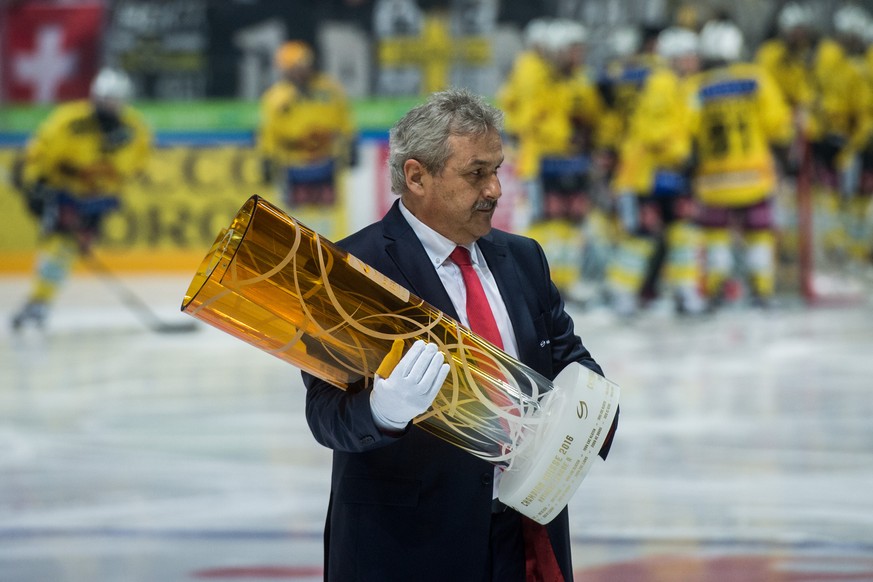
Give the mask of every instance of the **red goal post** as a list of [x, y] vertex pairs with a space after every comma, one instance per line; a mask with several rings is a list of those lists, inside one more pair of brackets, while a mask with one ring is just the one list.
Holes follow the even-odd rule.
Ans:
[[857, 273], [853, 273], [845, 257], [836, 257], [825, 243], [825, 219], [822, 215], [824, 198], [839, 195], [816, 187], [811, 149], [807, 141], [799, 141], [798, 146], [800, 163], [796, 178], [782, 177], [777, 193], [778, 265], [777, 290], [784, 295], [800, 297], [807, 305], [814, 306], [852, 304], [863, 301], [864, 297], [863, 285]]

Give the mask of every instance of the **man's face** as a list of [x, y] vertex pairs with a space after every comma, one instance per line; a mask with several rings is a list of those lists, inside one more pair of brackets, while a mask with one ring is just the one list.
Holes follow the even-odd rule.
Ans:
[[675, 58], [673, 62], [674, 66], [674, 69], [679, 76], [684, 77], [692, 75], [696, 73], [700, 70], [700, 59], [698, 55], [693, 53], [688, 53]]
[[311, 79], [314, 70], [310, 63], [301, 63], [297, 65], [284, 70], [282, 74], [286, 80], [299, 85], [304, 85]]
[[418, 219], [457, 244], [469, 244], [491, 231], [491, 220], [501, 192], [497, 171], [504, 159], [501, 136], [494, 130], [482, 135], [462, 136], [450, 136], [449, 143], [452, 152], [442, 173], [435, 175], [423, 171], [420, 192], [414, 192], [406, 205]]

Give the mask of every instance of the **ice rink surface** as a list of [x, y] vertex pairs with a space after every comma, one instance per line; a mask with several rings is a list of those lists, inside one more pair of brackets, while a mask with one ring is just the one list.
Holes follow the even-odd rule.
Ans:
[[[203, 324], [191, 333], [168, 334], [149, 331], [98, 279], [75, 277], [61, 295], [46, 332], [10, 335], [7, 321], [26, 293], [26, 278], [0, 278], [0, 582], [165, 582], [199, 580], [321, 580], [323, 522], [329, 487], [330, 453], [312, 440], [303, 415], [304, 390], [297, 369]], [[809, 308], [790, 303], [769, 312], [734, 309], [703, 320], [685, 321], [656, 310], [635, 322], [619, 324], [606, 312], [573, 312], [579, 334], [611, 379], [622, 387], [620, 427], [608, 462], [595, 466], [570, 503], [576, 580], [604, 582], [728, 581], [745, 582], [873, 581], [873, 308], [868, 300], [837, 307]], [[177, 311], [190, 277], [124, 279], [168, 323], [191, 320]]]

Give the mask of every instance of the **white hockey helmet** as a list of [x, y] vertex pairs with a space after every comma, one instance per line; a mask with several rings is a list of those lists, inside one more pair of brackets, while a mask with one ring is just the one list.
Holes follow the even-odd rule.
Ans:
[[615, 57], [626, 57], [634, 54], [640, 49], [642, 42], [642, 36], [638, 27], [630, 25], [625, 26], [619, 26], [610, 33], [607, 42], [609, 55]]
[[123, 103], [129, 100], [133, 94], [133, 84], [129, 77], [125, 72], [118, 69], [108, 68], [103, 68], [98, 74], [92, 82], [90, 89], [90, 94], [93, 99]]
[[853, 36], [864, 38], [871, 21], [871, 17], [869, 13], [858, 5], [845, 5], [837, 9], [833, 17], [833, 23], [835, 32], [841, 35]]
[[699, 41], [700, 55], [705, 60], [721, 60], [730, 62], [739, 60], [743, 54], [744, 46], [743, 32], [734, 23], [726, 21], [709, 21], [704, 26], [700, 33]]
[[526, 26], [524, 30], [524, 44], [526, 48], [531, 49], [542, 48], [547, 44], [547, 40], [549, 33], [550, 21], [545, 18], [537, 18], [530, 21]]
[[563, 20], [563, 40], [566, 46], [577, 44], [585, 44], [588, 40], [588, 30], [581, 22], [574, 20]]
[[683, 27], [674, 26], [666, 29], [659, 34], [657, 40], [657, 46], [656, 50], [658, 55], [667, 59], [672, 59], [690, 55], [695, 55], [699, 54], [699, 39], [698, 34], [691, 30]]
[[543, 46], [549, 53], [557, 53], [566, 49], [574, 45], [583, 44], [588, 40], [588, 32], [585, 26], [577, 21], [566, 19], [556, 19], [551, 22], [547, 28]]
[[777, 18], [777, 25], [780, 32], [785, 33], [799, 27], [808, 28], [813, 28], [815, 17], [810, 7], [796, 2], [790, 2], [781, 9]]

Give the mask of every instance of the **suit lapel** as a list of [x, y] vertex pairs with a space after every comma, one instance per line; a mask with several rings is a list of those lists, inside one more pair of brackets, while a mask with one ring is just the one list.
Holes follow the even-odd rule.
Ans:
[[387, 241], [385, 250], [404, 280], [400, 282], [416, 295], [453, 318], [458, 320], [458, 315], [438, 275], [420, 241], [399, 210], [397, 200], [383, 219]]
[[519, 352], [519, 360], [524, 361], [528, 355], [528, 347], [534, 343], [536, 336], [531, 314], [524, 296], [523, 291], [531, 286], [523, 284], [515, 261], [509, 259], [507, 246], [492, 241], [490, 235], [479, 239], [477, 243], [494, 277], [508, 312], [513, 328]]
[[[403, 280], [397, 280], [419, 297], [456, 320], [459, 318], [450, 298], [420, 241], [399, 210], [397, 200], [383, 219], [384, 231], [387, 240], [385, 250]], [[490, 235], [476, 241], [494, 277], [512, 322], [521, 361], [525, 361], [536, 343], [537, 335], [533, 325], [532, 314], [523, 293], [531, 286], [523, 284], [515, 261], [511, 260], [506, 246], [493, 241]]]

